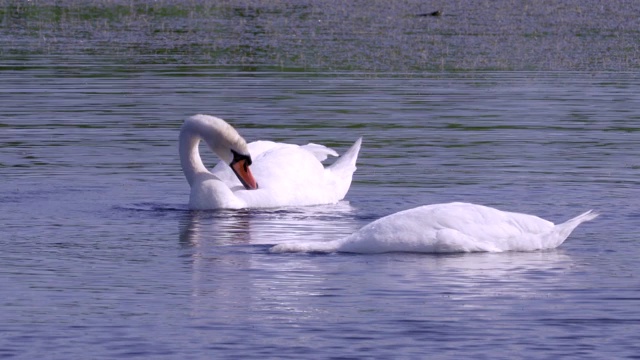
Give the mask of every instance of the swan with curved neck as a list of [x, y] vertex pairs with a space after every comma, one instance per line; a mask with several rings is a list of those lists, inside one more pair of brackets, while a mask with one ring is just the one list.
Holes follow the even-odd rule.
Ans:
[[[326, 168], [320, 163], [330, 155], [337, 156], [334, 151], [321, 145], [313, 144], [302, 146], [264, 141], [257, 141], [248, 144], [233, 127], [220, 118], [200, 114], [188, 118], [183, 124], [180, 131], [179, 145], [180, 159], [183, 172], [191, 188], [189, 207], [193, 209], [231, 209], [261, 207], [301, 206], [334, 203], [344, 198], [350, 186], [361, 142], [361, 138], [342, 156], [336, 160], [334, 164]], [[199, 145], [202, 140], [222, 161], [211, 172], [206, 168], [200, 156]]]

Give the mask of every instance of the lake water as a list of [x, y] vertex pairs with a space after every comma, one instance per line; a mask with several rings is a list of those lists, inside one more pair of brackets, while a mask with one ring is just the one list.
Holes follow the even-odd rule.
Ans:
[[[244, 72], [205, 66], [125, 65], [82, 59], [64, 66], [62, 61], [41, 59], [25, 63], [5, 63], [0, 69], [0, 305], [0, 357], [68, 359], [79, 358], [370, 358], [591, 359], [640, 357], [640, 279], [638, 275], [640, 205], [640, 76], [633, 73], [484, 72], [424, 75]], [[335, 205], [288, 209], [196, 212], [187, 211], [189, 188], [181, 172], [177, 150], [178, 127], [185, 118], [198, 112], [221, 116], [237, 127], [247, 140], [267, 139], [302, 144], [309, 142], [327, 144], [341, 153], [360, 136], [365, 137], [353, 183], [345, 201]], [[418, 205], [463, 200], [536, 215], [558, 223], [592, 208], [602, 213], [598, 219], [580, 226], [559, 249], [544, 252], [446, 255], [399, 253], [372, 255], [271, 254], [268, 247], [285, 241], [330, 240], [346, 236], [376, 218]]]

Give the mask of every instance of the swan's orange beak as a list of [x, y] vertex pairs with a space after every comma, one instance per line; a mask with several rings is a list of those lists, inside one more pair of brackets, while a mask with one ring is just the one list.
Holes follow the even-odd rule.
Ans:
[[258, 189], [258, 185], [249, 168], [250, 160], [244, 158], [233, 161], [230, 165], [232, 169], [244, 187], [248, 190], [253, 190]]

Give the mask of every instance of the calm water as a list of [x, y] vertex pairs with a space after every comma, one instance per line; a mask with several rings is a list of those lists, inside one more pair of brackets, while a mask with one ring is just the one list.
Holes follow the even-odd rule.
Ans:
[[[44, 62], [0, 68], [0, 305], [0, 357], [69, 359], [76, 358], [304, 358], [400, 358], [640, 358], [640, 280], [638, 276], [640, 199], [640, 75], [620, 73], [476, 73], [414, 77], [392, 76], [243, 73], [206, 67], [120, 66], [105, 64], [62, 66]], [[354, 182], [343, 204], [296, 209], [190, 212], [186, 207], [189, 190], [180, 169], [176, 146], [179, 125], [185, 117], [200, 112], [218, 115], [231, 121], [248, 140], [267, 139], [297, 143], [318, 142], [342, 152], [361, 135], [365, 138]], [[604, 215], [580, 227], [557, 251], [437, 256], [428, 254], [347, 255], [271, 254], [268, 246], [284, 241], [336, 239], [377, 218], [416, 205], [450, 201], [466, 201], [535, 214], [559, 223], [593, 207]]]

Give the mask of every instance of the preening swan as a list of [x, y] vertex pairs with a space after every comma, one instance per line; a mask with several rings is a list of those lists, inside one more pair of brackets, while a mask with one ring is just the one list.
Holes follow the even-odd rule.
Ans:
[[555, 248], [562, 244], [575, 228], [582, 223], [596, 218], [599, 214], [589, 211], [558, 225], [533, 215], [502, 211], [485, 206], [467, 203], [447, 203], [423, 206], [395, 213], [379, 219], [365, 226], [358, 231], [342, 239], [326, 242], [295, 242], [279, 244], [271, 248], [270, 252], [341, 252], [364, 253], [402, 252], [441, 253], [525, 251]]
[[[189, 203], [190, 209], [232, 209], [266, 207], [299, 206], [335, 203], [343, 199], [349, 189], [362, 139], [357, 140], [353, 146], [330, 166], [326, 168], [321, 164], [329, 155], [338, 156], [336, 152], [321, 145], [311, 144], [302, 146], [266, 141], [257, 141], [248, 144], [231, 125], [219, 118], [200, 114], [188, 118], [181, 127], [179, 139], [179, 151], [182, 170], [191, 188]], [[222, 161], [211, 172], [205, 167], [199, 153], [199, 143], [203, 140]]]

